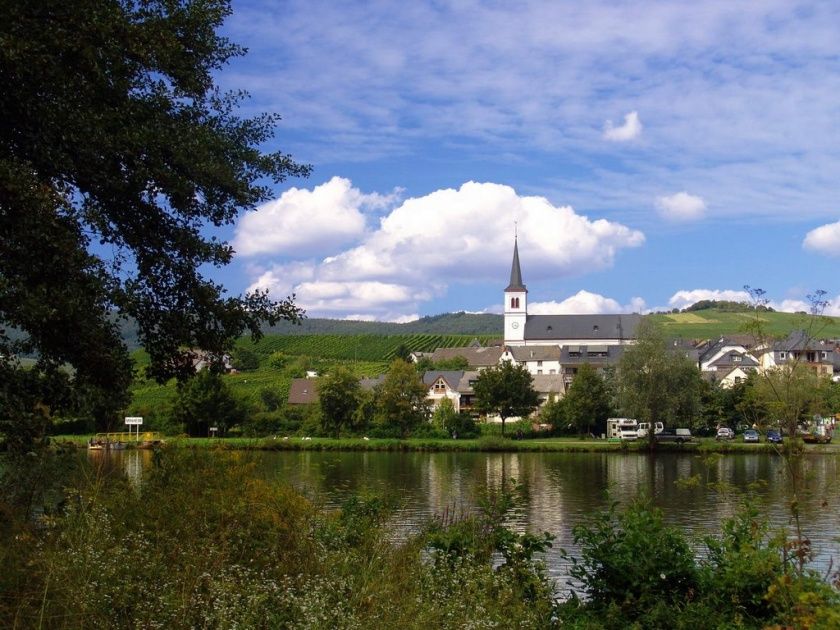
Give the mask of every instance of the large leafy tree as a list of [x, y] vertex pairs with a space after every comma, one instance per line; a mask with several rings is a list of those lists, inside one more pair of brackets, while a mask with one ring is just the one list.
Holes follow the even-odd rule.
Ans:
[[391, 365], [382, 384], [378, 388], [376, 396], [377, 418], [380, 423], [397, 428], [402, 437], [407, 437], [412, 429], [427, 419], [428, 411], [428, 404], [426, 399], [427, 388], [412, 365], [400, 359], [396, 359]]
[[579, 433], [590, 433], [593, 425], [597, 426], [604, 425], [611, 412], [610, 395], [604, 381], [593, 367], [589, 364], [584, 364], [580, 367], [565, 396], [565, 410], [568, 421], [575, 426]]
[[173, 407], [173, 419], [181, 424], [190, 436], [208, 436], [210, 427], [216, 426], [223, 435], [229, 428], [242, 422], [246, 414], [245, 408], [235, 397], [223, 376], [210, 370], [202, 370], [193, 379], [180, 383]]
[[486, 369], [480, 372], [474, 385], [474, 390], [476, 405], [480, 412], [487, 414], [495, 413], [500, 417], [502, 424], [502, 432], [504, 435], [506, 419], [512, 417], [524, 417], [529, 415], [535, 410], [539, 403], [538, 393], [533, 389], [533, 378], [525, 366], [505, 361], [498, 365]]
[[[653, 423], [692, 425], [699, 416], [702, 381], [699, 371], [693, 362], [668, 344], [661, 329], [650, 319], [644, 318], [639, 326], [637, 333], [638, 339], [635, 345], [627, 347], [620, 360], [616, 379], [617, 383], [619, 403], [625, 413], [642, 421]], [[652, 430], [648, 435], [651, 447], [655, 444]]]
[[338, 437], [342, 428], [352, 426], [354, 418], [362, 400], [359, 380], [348, 368], [338, 367], [318, 380], [318, 396], [321, 413], [321, 421], [324, 431]]
[[[828, 377], [818, 375], [806, 359], [808, 350], [817, 351], [821, 347], [816, 343], [832, 320], [822, 315], [829, 303], [825, 298], [826, 291], [817, 290], [806, 298], [809, 304], [809, 312], [801, 315], [800, 330], [791, 333], [789, 350], [789, 359], [783, 364], [763, 370], [749, 381], [750, 387], [745, 398], [744, 407], [760, 410], [766, 414], [763, 418], [759, 416], [754, 420], [760, 425], [770, 422], [778, 424], [789, 437], [796, 437], [800, 423], [806, 423], [812, 415], [829, 411], [826, 406], [831, 388]], [[757, 317], [748, 322], [747, 329], [757, 340], [757, 350], [771, 352], [778, 340], [768, 331], [764, 320]], [[745, 287], [756, 307], [766, 306], [767, 301], [764, 289]]]
[[[207, 229], [232, 223], [240, 212], [270, 197], [269, 183], [309, 173], [285, 154], [259, 150], [271, 138], [278, 119], [273, 113], [245, 119], [235, 113], [244, 93], [222, 93], [213, 81], [219, 69], [244, 50], [216, 33], [230, 11], [229, 0], [9, 0], [0, 6], [0, 195], [0, 321], [23, 333], [22, 338], [0, 330], [0, 354], [8, 369], [2, 371], [0, 410], [27, 404], [36, 386], [11, 366], [9, 356], [34, 351], [41, 358], [35, 372], [53, 384], [59, 364], [73, 365], [76, 386], [103, 392], [116, 408], [124, 404], [132, 367], [119, 335], [115, 314], [134, 318], [151, 360], [148, 373], [159, 380], [190, 375], [187, 349], [198, 347], [220, 357], [233, 338], [246, 331], [258, 336], [261, 320], [296, 319], [302, 314], [290, 299], [273, 303], [263, 292], [234, 298], [203, 274], [206, 268], [228, 264], [234, 251]], [[11, 415], [1, 412], [6, 432], [11, 431]]]

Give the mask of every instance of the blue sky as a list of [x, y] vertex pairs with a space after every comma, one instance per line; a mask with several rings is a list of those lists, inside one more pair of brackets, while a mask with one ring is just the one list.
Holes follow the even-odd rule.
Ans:
[[807, 293], [823, 288], [833, 300], [828, 311], [840, 315], [836, 268], [840, 240], [840, 6], [835, 2], [774, 1], [526, 2], [344, 2], [235, 0], [224, 34], [250, 50], [218, 76], [221, 87], [251, 92], [242, 114], [270, 111], [284, 116], [270, 149], [280, 149], [315, 167], [312, 177], [278, 185], [275, 199], [246, 214], [225, 234], [237, 251], [234, 263], [217, 274], [233, 292], [266, 287], [278, 298], [293, 292], [310, 315], [399, 321], [447, 311], [500, 311], [517, 221], [521, 259], [532, 312], [617, 312], [682, 307], [704, 298], [744, 299], [743, 285], [765, 288], [777, 309], [799, 310]]

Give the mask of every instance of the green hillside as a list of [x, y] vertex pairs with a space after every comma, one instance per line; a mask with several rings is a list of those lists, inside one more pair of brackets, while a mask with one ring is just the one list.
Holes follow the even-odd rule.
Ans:
[[820, 318], [814, 327], [811, 316], [799, 314], [775, 312], [732, 312], [712, 309], [672, 314], [658, 314], [649, 316], [661, 325], [669, 337], [680, 337], [688, 339], [708, 339], [726, 335], [744, 333], [751, 322], [759, 320], [767, 333], [778, 336], [783, 336], [796, 329], [811, 328], [815, 336], [822, 338], [840, 338], [840, 320], [827, 317]]
[[400, 346], [405, 346], [411, 351], [431, 351], [440, 347], [465, 347], [477, 338], [484, 346], [500, 336], [498, 335], [425, 334], [403, 334], [399, 335], [369, 334], [342, 335], [336, 334], [306, 335], [267, 335], [254, 345], [249, 339], [238, 340], [239, 346], [251, 349], [259, 355], [266, 356], [276, 352], [297, 356], [304, 356], [353, 361], [388, 361], [394, 358], [395, 352]]
[[[438, 334], [394, 335], [276, 335], [268, 334], [255, 344], [246, 338], [240, 339], [236, 345], [252, 351], [258, 356], [260, 364], [257, 369], [226, 376], [228, 383], [241, 398], [255, 405], [259, 405], [261, 389], [271, 389], [283, 400], [287, 398], [291, 379], [304, 375], [306, 370], [324, 371], [339, 365], [349, 368], [358, 376], [375, 376], [385, 372], [397, 349], [402, 345], [413, 351], [431, 351], [439, 347], [465, 347], [477, 338], [484, 344], [499, 337], [488, 335], [442, 335]], [[138, 377], [132, 388], [133, 400], [130, 407], [132, 413], [147, 415], [153, 410], [160, 409], [173, 399], [176, 392], [175, 381], [162, 385]], [[148, 362], [148, 356], [143, 350], [136, 350], [133, 355], [139, 374]], [[287, 358], [280, 368], [271, 363], [276, 352]]]

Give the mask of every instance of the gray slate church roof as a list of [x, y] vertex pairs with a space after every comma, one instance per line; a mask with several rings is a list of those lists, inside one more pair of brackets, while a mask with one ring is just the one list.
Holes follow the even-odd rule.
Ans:
[[522, 281], [522, 277], [519, 259], [518, 248], [518, 238], [515, 242], [512, 266], [511, 269], [510, 282], [505, 291], [528, 291]]
[[598, 340], [615, 339], [636, 339], [636, 331], [642, 316], [638, 314], [589, 314], [585, 315], [528, 315], [525, 326], [525, 340], [550, 340], [573, 339]]

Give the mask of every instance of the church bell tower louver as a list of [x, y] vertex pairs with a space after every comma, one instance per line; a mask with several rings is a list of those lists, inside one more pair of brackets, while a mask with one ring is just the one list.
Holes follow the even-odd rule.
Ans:
[[525, 344], [525, 326], [527, 318], [527, 288], [523, 285], [518, 250], [518, 236], [515, 240], [512, 265], [509, 284], [504, 292], [504, 339], [506, 344], [521, 345]]

